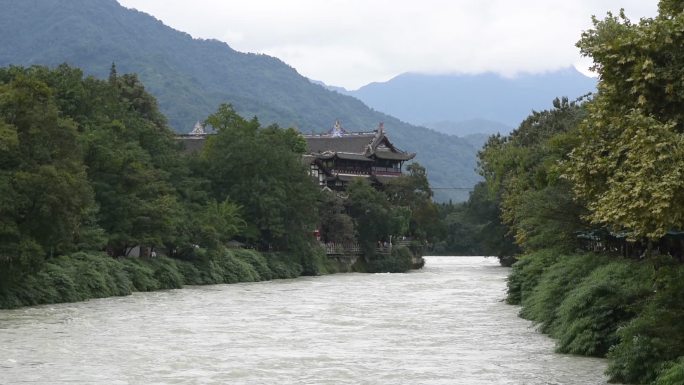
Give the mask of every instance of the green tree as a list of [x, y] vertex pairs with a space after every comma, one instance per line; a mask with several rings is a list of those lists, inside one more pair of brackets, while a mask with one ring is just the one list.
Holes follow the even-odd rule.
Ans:
[[592, 58], [600, 78], [598, 94], [588, 107], [589, 115], [580, 128], [581, 141], [572, 153], [570, 161], [566, 163], [566, 173], [578, 197], [586, 201], [590, 211], [588, 217], [594, 223], [604, 225], [615, 231], [627, 231], [633, 239], [658, 239], [671, 229], [684, 228], [684, 189], [682, 174], [684, 167], [684, 111], [681, 107], [684, 102], [684, 68], [681, 64], [684, 59], [684, 18], [681, 1], [660, 1], [658, 16], [633, 23], [621, 13], [617, 16], [610, 14], [603, 20], [593, 19], [594, 27], [583, 34], [578, 46], [583, 54]]
[[[52, 91], [46, 84], [30, 74], [24, 74], [15, 68], [0, 71], [0, 206], [0, 261], [22, 268], [38, 266], [43, 257], [72, 250], [80, 233], [81, 224], [89, 215], [93, 206], [93, 194], [86, 177], [85, 168], [81, 161], [76, 126], [72, 120], [61, 117]], [[13, 270], [0, 268], [5, 274]]]
[[302, 152], [305, 148], [303, 138], [292, 129], [283, 130], [275, 126], [261, 127], [257, 119], [245, 120], [236, 113], [231, 106], [223, 104], [205, 122], [217, 130], [217, 134], [209, 137], [202, 153], [203, 171], [210, 181], [214, 200], [222, 201], [228, 198], [242, 206], [246, 225], [241, 235], [249, 242], [258, 242], [278, 248], [289, 249], [298, 243], [311, 241], [316, 219], [317, 189], [301, 162]]
[[397, 209], [402, 208], [408, 218], [408, 222], [405, 229], [398, 235], [408, 235], [417, 239], [433, 241], [439, 232], [439, 214], [437, 206], [432, 200], [433, 194], [428, 182], [426, 169], [418, 163], [413, 163], [407, 166], [408, 174], [400, 177], [395, 178], [389, 182], [384, 186], [384, 190], [388, 197], [390, 204], [396, 207]]
[[583, 104], [569, 101], [563, 98], [554, 100], [554, 109], [538, 112], [534, 112], [522, 122], [519, 128], [506, 137], [492, 136], [479, 154], [481, 174], [485, 177], [491, 195], [496, 199], [501, 210], [502, 221], [508, 226], [518, 245], [529, 251], [551, 246], [571, 251], [577, 245], [577, 232], [587, 228], [581, 218], [585, 211], [581, 202], [575, 201], [568, 182], [560, 177], [560, 172], [557, 166], [560, 161], [566, 159], [578, 141], [577, 126], [586, 114]]
[[324, 242], [348, 243], [356, 241], [355, 230], [353, 220], [346, 212], [343, 199], [334, 192], [330, 191], [323, 191], [320, 195], [318, 206], [318, 210], [320, 225], [321, 237]]
[[377, 241], [389, 241], [389, 236], [399, 235], [406, 223], [406, 211], [400, 208], [393, 207], [385, 194], [375, 189], [366, 180], [358, 179], [349, 184], [347, 191], [348, 197], [346, 203], [348, 211], [354, 220], [357, 238], [366, 255], [371, 257], [375, 252]]
[[90, 211], [96, 218], [87, 232], [92, 235], [97, 234], [95, 223], [104, 230], [107, 249], [114, 254], [123, 256], [132, 246], [139, 245], [152, 247], [173, 243], [176, 238], [181, 237], [180, 228], [182, 210], [177, 191], [188, 182], [189, 171], [180, 156], [179, 148], [174, 139], [174, 134], [167, 126], [154, 98], [148, 93], [134, 74], [113, 75], [106, 81], [84, 76], [81, 70], [62, 64], [53, 70], [37, 66], [26, 69], [10, 68], [10, 74], [27, 74], [40, 79], [53, 90], [61, 114], [73, 120], [77, 126], [77, 139], [83, 150], [82, 158], [87, 170], [88, 180], [95, 193], [97, 209]]

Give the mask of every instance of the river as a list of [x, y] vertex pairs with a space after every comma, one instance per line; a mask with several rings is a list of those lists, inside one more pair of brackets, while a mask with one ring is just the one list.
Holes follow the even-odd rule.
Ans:
[[0, 384], [108, 384], [471, 384], [604, 384], [605, 360], [553, 354], [553, 341], [535, 331], [530, 323], [517, 317], [518, 308], [504, 304], [506, 268], [499, 267], [496, 259], [475, 257], [428, 257], [425, 269], [405, 274], [343, 274], [244, 284], [205, 286], [72, 303], [0, 311]]

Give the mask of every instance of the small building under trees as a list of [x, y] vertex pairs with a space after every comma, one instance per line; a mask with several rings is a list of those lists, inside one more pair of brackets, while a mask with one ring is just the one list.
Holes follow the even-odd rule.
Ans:
[[382, 123], [378, 126], [377, 130], [369, 132], [347, 132], [338, 121], [328, 133], [304, 135], [307, 145], [307, 150], [303, 157], [304, 162], [309, 166], [311, 175], [317, 178], [319, 185], [338, 191], [345, 190], [349, 182], [356, 178], [367, 178], [373, 184], [382, 185], [402, 174], [403, 163], [414, 158], [416, 154], [402, 151], [393, 145], [387, 136]]

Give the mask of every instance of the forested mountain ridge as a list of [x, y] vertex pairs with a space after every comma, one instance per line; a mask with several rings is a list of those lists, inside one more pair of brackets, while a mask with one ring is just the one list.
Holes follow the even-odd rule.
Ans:
[[[122, 7], [114, 0], [0, 0], [3, 11], [0, 15], [0, 66], [36, 64], [54, 66], [65, 63], [82, 68], [86, 73], [102, 78], [107, 76], [113, 62], [120, 73], [137, 73], [146, 87], [159, 101], [160, 109], [167, 117], [171, 126], [179, 132], [188, 132], [196, 121], [205, 119], [221, 103], [231, 103], [243, 117], [257, 116], [264, 124], [277, 123], [283, 126], [293, 126], [304, 132], [328, 130], [338, 118], [348, 130], [371, 130], [383, 121], [392, 139], [401, 148], [418, 154], [417, 161], [427, 167], [432, 185], [439, 187], [451, 186], [466, 187], [474, 185], [479, 178], [475, 173], [475, 148], [466, 141], [424, 128], [410, 125], [390, 116], [374, 111], [355, 98], [332, 92], [300, 75], [291, 67], [274, 57], [237, 52], [224, 43], [214, 40], [193, 39], [190, 35], [174, 30], [147, 14]], [[441, 189], [437, 199], [464, 198], [466, 194], [448, 195]]]

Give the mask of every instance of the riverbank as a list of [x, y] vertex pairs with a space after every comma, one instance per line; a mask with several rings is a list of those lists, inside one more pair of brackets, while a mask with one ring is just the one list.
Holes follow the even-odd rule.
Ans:
[[292, 253], [265, 253], [244, 249], [227, 249], [220, 252], [201, 252], [192, 260], [172, 259], [164, 256], [153, 258], [113, 258], [103, 253], [91, 252], [81, 252], [49, 259], [37, 271], [27, 272], [7, 282], [0, 283], [0, 310], [34, 305], [82, 301], [94, 298], [129, 295], [134, 292], [141, 292], [182, 288], [187, 285], [205, 285], [263, 281], [275, 279], [295, 278], [304, 275], [319, 275], [343, 272], [404, 272], [416, 267], [413, 263], [416, 259], [407, 248], [398, 248], [390, 255], [378, 256], [367, 261], [362, 257], [344, 271], [320, 250], [312, 248], [310, 254], [305, 256]]
[[508, 303], [522, 306], [520, 316], [536, 322], [540, 331], [556, 339], [556, 351], [564, 353], [609, 358], [607, 373], [612, 382], [643, 384], [672, 385], [684, 383], [684, 276], [684, 266], [669, 256], [632, 260], [591, 253], [561, 254], [551, 250], [543, 250], [522, 257], [513, 267], [508, 283]]
[[81, 252], [51, 259], [45, 262], [39, 270], [25, 273], [23, 277], [11, 283], [0, 286], [0, 308], [14, 308], [24, 306], [65, 302], [75, 302], [95, 298], [129, 295], [133, 292], [139, 292], [180, 288], [186, 285], [197, 285], [259, 281], [282, 278], [295, 278], [305, 273], [312, 274], [324, 274], [330, 272], [324, 258], [317, 256], [310, 258], [309, 272], [305, 270], [300, 257], [287, 254], [271, 254], [267, 257], [253, 250], [234, 249], [226, 250], [221, 253], [204, 253], [191, 261], [172, 259], [167, 257], [147, 258], [113, 258], [103, 253], [91, 253]]

